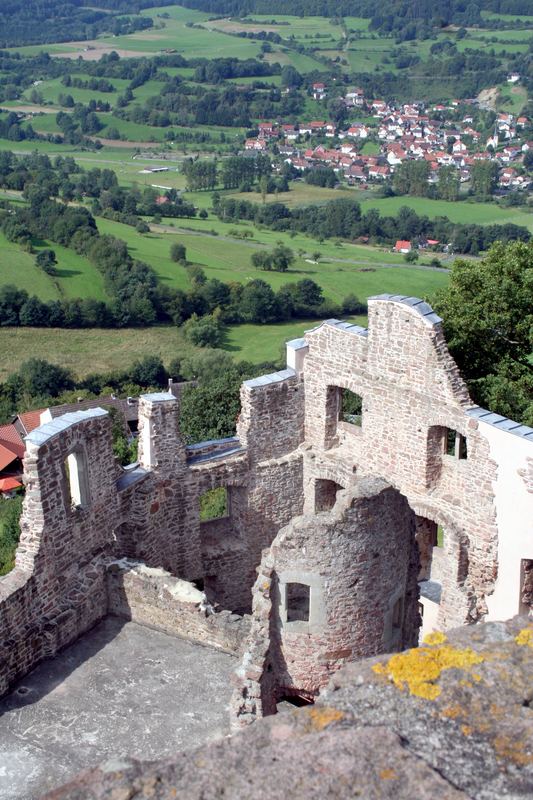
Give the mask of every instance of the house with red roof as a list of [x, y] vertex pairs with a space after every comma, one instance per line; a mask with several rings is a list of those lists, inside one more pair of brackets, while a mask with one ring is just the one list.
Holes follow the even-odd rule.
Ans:
[[406, 254], [412, 251], [412, 245], [411, 241], [405, 240], [397, 240], [394, 248], [395, 252]]
[[0, 479], [22, 475], [22, 461], [25, 450], [25, 446], [21, 436], [14, 424], [0, 426]]

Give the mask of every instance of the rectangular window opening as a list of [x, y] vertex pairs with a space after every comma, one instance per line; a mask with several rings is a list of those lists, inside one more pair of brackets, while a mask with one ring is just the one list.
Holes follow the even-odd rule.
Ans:
[[217, 487], [207, 491], [200, 496], [200, 521], [202, 522], [229, 516], [229, 499], [226, 487]]
[[288, 583], [286, 586], [286, 596], [287, 622], [298, 621], [308, 622], [310, 610], [310, 586], [305, 584], [297, 583]]
[[359, 427], [362, 427], [362, 397], [359, 395], [347, 389], [340, 389], [341, 394], [341, 398], [339, 416], [340, 420]]
[[444, 445], [444, 451], [446, 454], [459, 460], [467, 460], [467, 440], [462, 434], [452, 429], [445, 428]]
[[456, 438], [456, 432], [450, 429], [446, 429], [445, 450], [446, 454], [451, 456], [455, 456]]

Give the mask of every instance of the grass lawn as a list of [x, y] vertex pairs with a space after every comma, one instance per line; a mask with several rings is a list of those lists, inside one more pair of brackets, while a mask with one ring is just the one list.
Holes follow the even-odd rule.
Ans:
[[[304, 320], [267, 325], [257, 325], [245, 324], [229, 328], [224, 343], [224, 349], [230, 351], [236, 360], [250, 361], [254, 363], [258, 363], [271, 360], [285, 362], [285, 343], [291, 339], [303, 337], [304, 332], [320, 324], [320, 320], [313, 319], [308, 321]], [[355, 323], [366, 326], [367, 320], [366, 316], [352, 317]]]
[[470, 203], [462, 201], [452, 202], [415, 197], [401, 196], [403, 197], [379, 198], [370, 198], [361, 202], [363, 212], [370, 208], [377, 208], [382, 214], [395, 215], [400, 207], [407, 206], [413, 209], [420, 215], [426, 215], [430, 217], [445, 216], [454, 222], [482, 224], [499, 224], [512, 223], [525, 226], [533, 232], [533, 214], [518, 208], [501, 208], [497, 203]]
[[[53, 279], [35, 265], [35, 256], [23, 251], [20, 246], [7, 240], [0, 231], [0, 285], [12, 284], [26, 291], [30, 294], [36, 294], [43, 301], [55, 300], [60, 296]], [[2, 363], [5, 359], [7, 350], [2, 350]]]
[[504, 83], [499, 88], [498, 107], [517, 116], [521, 113], [527, 101], [528, 97], [527, 91], [525, 87]]
[[71, 299], [88, 297], [100, 300], [106, 300], [107, 296], [104, 287], [103, 277], [93, 264], [85, 257], [78, 254], [73, 250], [52, 242], [45, 242], [42, 246], [35, 249], [49, 248], [54, 250], [57, 259], [56, 274], [52, 279], [58, 290], [58, 294], [62, 297]]
[[56, 275], [50, 276], [35, 265], [35, 254], [29, 254], [18, 245], [10, 242], [0, 232], [0, 285], [13, 284], [19, 288], [24, 289], [31, 295], [36, 295], [42, 300], [47, 301], [62, 298], [82, 298], [89, 297], [101, 300], [107, 299], [102, 276], [98, 271], [86, 258], [65, 247], [51, 242], [41, 241], [35, 247], [36, 252], [46, 248], [54, 249], [57, 258]]
[[[265, 200], [267, 203], [280, 202], [290, 207], [295, 207], [309, 205], [319, 205], [334, 199], [347, 198], [354, 198], [355, 194], [354, 190], [349, 188], [339, 189], [324, 188], [308, 184], [304, 181], [296, 181], [291, 183], [289, 192], [283, 192], [270, 194], [266, 196]], [[248, 200], [248, 201], [261, 204], [262, 202], [261, 194], [256, 192], [236, 193], [230, 195], [240, 200]]]
[[[238, 240], [191, 233], [153, 233], [143, 236], [131, 227], [98, 218], [98, 229], [103, 233], [110, 233], [126, 241], [133, 257], [145, 260], [168, 286], [185, 289], [190, 287], [186, 268], [171, 262], [169, 252], [171, 243], [177, 240], [186, 246], [188, 260], [201, 266], [209, 278], [217, 278], [223, 282], [236, 281], [244, 282], [258, 278], [266, 280], [275, 290], [285, 284], [309, 277], [321, 285], [326, 296], [338, 302], [350, 293], [354, 293], [361, 299], [384, 292], [401, 293], [425, 296], [447, 283], [448, 274], [417, 267], [408, 267], [394, 255], [376, 249], [346, 245], [338, 248], [331, 242], [318, 247], [312, 240], [301, 237], [290, 238], [271, 231], [258, 231], [256, 241], [252, 244]], [[285, 273], [270, 273], [255, 269], [250, 262], [251, 255], [260, 243], [273, 246], [278, 239], [287, 242], [296, 251], [301, 246], [309, 251], [318, 250], [324, 255], [318, 264], [308, 263], [305, 256], [297, 258], [291, 270]], [[329, 259], [335, 258], [343, 259], [357, 259], [359, 263], [340, 263]], [[380, 263], [388, 265], [380, 268]]]
[[38, 357], [71, 369], [76, 376], [83, 377], [89, 373], [123, 369], [129, 366], [133, 361], [146, 355], [159, 355], [167, 365], [176, 356], [194, 350], [172, 325], [142, 329], [122, 329], [118, 330], [86, 329], [0, 328], [0, 348], [3, 355], [0, 364], [0, 380], [4, 380], [8, 374], [15, 372], [23, 361], [31, 357]]
[[[54, 329], [32, 328], [0, 328], [0, 348], [3, 355], [0, 365], [0, 382], [17, 370], [22, 362], [30, 357], [42, 358], [70, 369], [79, 379], [91, 373], [125, 369], [138, 359], [148, 355], [159, 355], [167, 366], [175, 358], [199, 351], [186, 341], [180, 331], [173, 326], [159, 326], [145, 329]], [[300, 321], [273, 324], [232, 326], [228, 330], [223, 347], [238, 361], [243, 360], [259, 363], [266, 361], [285, 361], [285, 342], [303, 335], [305, 331], [319, 324], [319, 320]], [[355, 317], [353, 321], [366, 326], [366, 317]]]
[[379, 145], [375, 142], [367, 141], [369, 142], [365, 142], [360, 152], [364, 155], [379, 155], [380, 151]]

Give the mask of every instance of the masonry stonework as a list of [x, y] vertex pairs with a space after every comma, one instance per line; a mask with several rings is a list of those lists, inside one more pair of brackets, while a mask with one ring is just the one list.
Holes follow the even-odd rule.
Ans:
[[[179, 400], [171, 393], [146, 394], [139, 402], [139, 463], [123, 470], [113, 460], [109, 414], [100, 409], [75, 412], [54, 420], [29, 434], [25, 462], [26, 494], [15, 570], [0, 581], [0, 691], [110, 613], [236, 653], [245, 649], [236, 679], [233, 713], [236, 726], [273, 711], [280, 696], [312, 698], [344, 662], [415, 644], [423, 610], [423, 630], [525, 613], [531, 600], [533, 430], [474, 406], [445, 344], [440, 321], [424, 301], [401, 296], [382, 296], [369, 299], [369, 329], [330, 319], [287, 345], [287, 369], [243, 383], [237, 437], [185, 446], [179, 431]], [[227, 489], [228, 513], [219, 519], [200, 521], [200, 496], [218, 486]], [[343, 400], [348, 390], [361, 398], [362, 413], [345, 413]]]

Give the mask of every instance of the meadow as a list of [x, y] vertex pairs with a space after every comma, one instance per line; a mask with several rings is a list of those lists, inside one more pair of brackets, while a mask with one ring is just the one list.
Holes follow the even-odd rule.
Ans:
[[[149, 355], [158, 355], [167, 367], [173, 359], [191, 354], [199, 350], [185, 340], [179, 329], [173, 326], [156, 326], [158, 327], [113, 330], [103, 329], [82, 329], [0, 328], [0, 349], [2, 356], [0, 363], [0, 382], [19, 368], [21, 363], [29, 357], [42, 358], [70, 369], [76, 377], [83, 378], [92, 373], [124, 370], [136, 360]], [[259, 363], [267, 361], [283, 361], [285, 354], [285, 342], [302, 336], [305, 331], [320, 323], [316, 320], [301, 320], [297, 322], [280, 323], [269, 325], [249, 325], [233, 326], [228, 329], [223, 347], [238, 361], [244, 360]], [[353, 317], [358, 324], [366, 324], [366, 317]]]
[[403, 205], [413, 209], [418, 215], [426, 215], [431, 218], [439, 216], [446, 216], [453, 222], [457, 222], [477, 224], [500, 224], [511, 223], [524, 226], [533, 232], [533, 212], [526, 211], [519, 208], [503, 208], [496, 203], [472, 203], [464, 201], [451, 202], [424, 198], [403, 196], [387, 198], [369, 198], [361, 201], [363, 212], [369, 208], [377, 208], [382, 214], [395, 215]]
[[[131, 227], [103, 219], [97, 219], [98, 227], [101, 232], [115, 235], [127, 242], [131, 255], [150, 264], [161, 280], [170, 287], [185, 289], [191, 288], [186, 268], [171, 261], [169, 253], [172, 242], [179, 241], [186, 246], [188, 260], [202, 267], [208, 278], [216, 278], [225, 282], [263, 279], [276, 289], [289, 282], [310, 278], [319, 284], [328, 298], [339, 303], [347, 294], [354, 293], [362, 300], [371, 295], [385, 292], [426, 295], [445, 285], [448, 279], [447, 273], [420, 267], [407, 266], [400, 256], [375, 249], [344, 244], [339, 247], [330, 242], [319, 245], [307, 237], [299, 236], [293, 237], [269, 231], [254, 231], [254, 242], [219, 236], [199, 235], [192, 231], [139, 233]], [[274, 246], [277, 241], [282, 241], [292, 247], [296, 254], [302, 248], [306, 253], [298, 256], [290, 270], [284, 273], [262, 271], [254, 268], [250, 261], [252, 253], [263, 246]], [[322, 252], [318, 264], [308, 262], [308, 255], [316, 250]], [[216, 227], [207, 220], [205, 230]], [[228, 231], [237, 226], [226, 226]]]
[[[46, 301], [64, 298], [69, 299], [89, 297], [100, 300], [106, 300], [106, 295], [102, 276], [86, 258], [77, 254], [72, 250], [52, 242], [40, 241], [35, 245], [35, 254], [27, 253], [18, 245], [10, 243], [0, 231], [0, 284], [12, 284]], [[53, 249], [56, 255], [57, 263], [54, 276], [48, 275], [34, 263], [36, 253], [45, 248]]]

